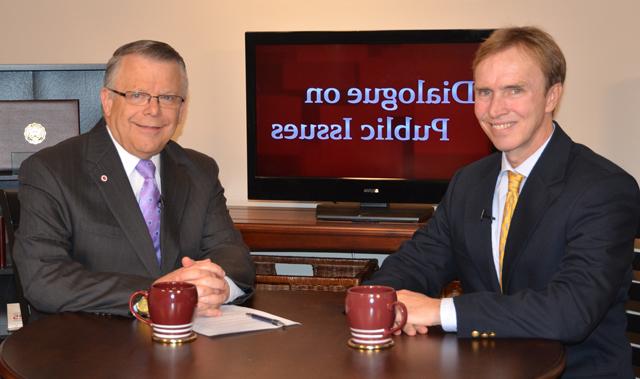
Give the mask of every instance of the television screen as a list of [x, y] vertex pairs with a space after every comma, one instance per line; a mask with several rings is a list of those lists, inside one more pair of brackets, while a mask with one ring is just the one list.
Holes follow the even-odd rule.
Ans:
[[473, 108], [474, 97], [471, 64], [478, 45], [491, 33], [487, 30], [431, 30], [425, 31], [301, 32], [246, 32], [248, 171], [249, 199], [396, 203], [438, 203], [452, 175], [460, 168], [491, 153], [492, 146], [475, 119]]

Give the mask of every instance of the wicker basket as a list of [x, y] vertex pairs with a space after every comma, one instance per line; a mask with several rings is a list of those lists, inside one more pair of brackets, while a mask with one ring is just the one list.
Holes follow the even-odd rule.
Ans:
[[449, 297], [453, 297], [461, 295], [463, 292], [462, 287], [460, 281], [456, 280], [454, 280], [447, 285], [442, 289], [441, 296], [442, 298]]
[[[350, 287], [358, 285], [378, 268], [377, 259], [343, 259], [325, 258], [291, 257], [260, 255], [252, 256], [256, 270], [256, 288], [264, 290], [301, 290], [343, 292]], [[300, 264], [311, 265], [313, 270], [313, 276], [297, 276], [277, 275], [275, 264]]]

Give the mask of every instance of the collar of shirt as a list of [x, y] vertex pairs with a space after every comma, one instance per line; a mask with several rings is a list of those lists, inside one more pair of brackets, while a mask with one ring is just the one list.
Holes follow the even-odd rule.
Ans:
[[521, 164], [517, 168], [513, 168], [508, 161], [504, 152], [502, 154], [502, 161], [500, 173], [498, 179], [498, 186], [501, 180], [501, 179], [507, 176], [507, 171], [513, 171], [518, 173], [524, 176], [523, 181], [520, 187], [522, 189], [527, 179], [542, 153], [548, 144], [555, 131], [555, 123], [554, 121], [552, 133], [542, 145], [530, 156]]
[[[127, 151], [116, 141], [111, 132], [109, 127], [107, 126], [108, 133], [115, 146], [134, 193], [137, 199], [139, 198], [139, 194], [145, 179], [137, 172], [135, 168], [140, 160], [140, 159]], [[156, 165], [155, 177], [156, 182], [161, 193], [162, 193], [162, 189], [160, 175], [161, 165], [160, 154], [156, 154], [149, 159]]]

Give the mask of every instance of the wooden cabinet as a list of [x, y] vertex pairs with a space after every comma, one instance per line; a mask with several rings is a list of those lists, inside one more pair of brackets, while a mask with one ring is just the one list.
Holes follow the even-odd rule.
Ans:
[[315, 208], [288, 208], [244, 206], [233, 206], [228, 208], [235, 224], [242, 234], [245, 241], [252, 251], [333, 251], [350, 252], [391, 253], [397, 250], [401, 243], [411, 237], [415, 231], [421, 224], [415, 223], [384, 223], [337, 221], [318, 221], [315, 216]]

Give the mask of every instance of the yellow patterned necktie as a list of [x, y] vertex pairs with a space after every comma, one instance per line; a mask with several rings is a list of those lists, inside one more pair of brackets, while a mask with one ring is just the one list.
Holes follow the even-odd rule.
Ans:
[[505, 202], [501, 227], [499, 245], [500, 286], [502, 290], [502, 275], [504, 252], [506, 242], [513, 213], [518, 200], [519, 190], [520, 184], [524, 177], [525, 176], [512, 171], [508, 171], [508, 190]]

